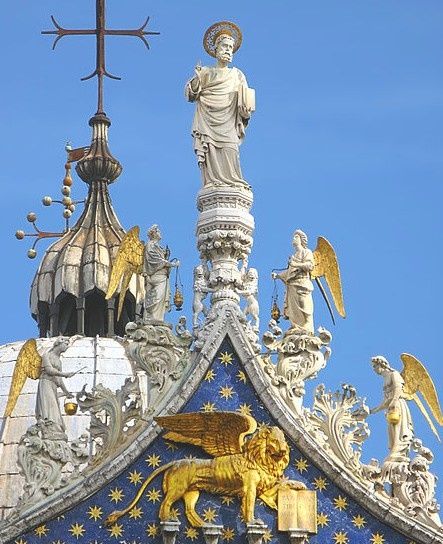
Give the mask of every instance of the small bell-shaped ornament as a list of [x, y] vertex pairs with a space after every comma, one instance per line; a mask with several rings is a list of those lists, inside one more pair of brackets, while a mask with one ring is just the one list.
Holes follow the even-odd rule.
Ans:
[[272, 319], [279, 323], [280, 317], [281, 317], [281, 313], [278, 305], [276, 300], [274, 300], [271, 310], [271, 315]]
[[183, 306], [184, 298], [182, 293], [178, 286], [176, 286], [174, 295], [173, 300], [173, 302], [175, 306], [177, 311], [181, 311]]
[[274, 286], [272, 298], [271, 314], [271, 318], [277, 322], [278, 324], [281, 316], [281, 314], [278, 303], [278, 293], [276, 280], [274, 278]]
[[175, 290], [173, 298], [173, 303], [176, 309], [176, 311], [181, 311], [183, 305], [184, 299], [182, 291], [182, 286], [179, 274], [178, 267], [176, 268], [175, 289]]

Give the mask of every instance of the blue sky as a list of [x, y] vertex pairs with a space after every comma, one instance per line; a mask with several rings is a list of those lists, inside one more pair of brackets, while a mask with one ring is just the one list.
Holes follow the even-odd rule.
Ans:
[[[111, 188], [113, 204], [125, 228], [140, 224], [143, 233], [153, 222], [161, 224], [165, 240], [183, 263], [181, 274], [186, 296], [185, 310], [189, 318], [192, 269], [198, 260], [194, 236], [196, 217], [195, 199], [200, 183], [190, 135], [193, 107], [184, 101], [183, 86], [197, 62], [211, 63], [200, 44], [205, 29], [216, 20], [231, 19], [243, 29], [244, 43], [234, 60], [257, 93], [257, 109], [240, 152], [244, 174], [254, 189], [255, 241], [250, 263], [260, 271], [261, 323], [267, 323], [272, 289], [270, 269], [284, 267], [291, 250], [291, 234], [296, 227], [306, 231], [314, 248], [317, 235], [326, 236], [338, 251], [348, 317], [332, 326], [321, 298], [316, 299], [316, 325], [333, 327], [332, 359], [320, 377], [332, 390], [344, 382], [353, 383], [372, 407], [380, 402], [383, 384], [370, 368], [370, 356], [383, 353], [397, 369], [402, 367], [398, 356], [404, 351], [415, 354], [426, 364], [439, 390], [443, 390], [440, 337], [441, 327], [442, 210], [443, 42], [443, 5], [440, 1], [398, 0], [346, 0], [246, 1], [240, 2], [108, 0], [109, 27], [135, 27], [151, 14], [150, 28], [162, 34], [152, 38], [150, 52], [134, 38], [109, 38], [107, 53], [108, 70], [124, 78], [121, 82], [105, 81], [105, 108], [113, 123], [110, 133], [110, 148], [124, 166], [123, 174]], [[29, 287], [38, 262], [26, 259], [27, 243], [14, 240], [15, 229], [27, 227], [25, 216], [29, 210], [37, 211], [40, 227], [55, 231], [63, 226], [59, 208], [43, 208], [40, 202], [42, 195], [58, 196], [64, 172], [64, 143], [69, 138], [75, 147], [89, 144], [88, 118], [95, 112], [96, 83], [92, 81], [82, 83], [78, 80], [92, 71], [95, 61], [94, 38], [65, 38], [52, 53], [50, 36], [40, 36], [40, 30], [51, 29], [50, 14], [66, 27], [89, 27], [95, 21], [93, 0], [41, 0], [37, 3], [18, 0], [3, 5], [0, 38], [2, 45], [0, 100], [2, 166], [0, 175], [1, 239], [5, 262], [1, 270], [3, 314], [0, 343], [17, 340], [37, 334], [28, 310]], [[385, 425], [382, 414], [370, 417], [372, 435], [364, 448], [364, 459], [385, 457], [387, 445]], [[434, 472], [443, 474], [442, 447], [434, 438], [419, 412], [412, 407], [417, 433], [435, 453]], [[73, 196], [83, 198], [86, 186], [76, 177]], [[437, 497], [443, 503], [443, 488], [440, 484]]]

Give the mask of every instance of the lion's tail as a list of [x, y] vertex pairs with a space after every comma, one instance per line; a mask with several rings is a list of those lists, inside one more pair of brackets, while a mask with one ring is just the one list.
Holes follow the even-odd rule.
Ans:
[[114, 524], [120, 518], [125, 515], [133, 508], [137, 505], [148, 485], [160, 474], [166, 470], [174, 464], [174, 460], [161, 467], [155, 470], [144, 482], [136, 495], [129, 505], [124, 509], [119, 511], [115, 511], [108, 515], [104, 523], [105, 526], [109, 526]]

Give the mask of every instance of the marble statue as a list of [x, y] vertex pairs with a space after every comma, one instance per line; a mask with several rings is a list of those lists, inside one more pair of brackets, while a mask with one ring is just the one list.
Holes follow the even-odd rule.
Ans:
[[160, 246], [161, 234], [159, 227], [153, 224], [148, 231], [148, 240], [145, 246], [144, 253], [143, 275], [145, 279], [145, 290], [144, 321], [151, 320], [163, 321], [165, 312], [169, 310], [170, 298], [169, 274], [172, 267], [178, 267], [180, 263], [177, 259], [169, 261], [169, 250]]
[[237, 292], [244, 297], [246, 301], [246, 305], [243, 311], [245, 316], [246, 317], [251, 316], [255, 329], [258, 330], [260, 325], [259, 318], [258, 288], [258, 273], [255, 268], [251, 268], [245, 272], [243, 282], [242, 288]]
[[221, 186], [228, 186], [236, 188], [249, 188], [249, 184], [243, 179], [239, 157], [239, 147], [244, 137], [247, 124], [255, 107], [253, 90], [249, 89], [244, 74], [236, 67], [229, 68], [233, 55], [241, 45], [241, 31], [234, 23], [222, 22], [211, 26], [205, 34], [204, 45], [207, 52], [216, 59], [216, 64], [211, 67], [196, 65], [194, 77], [186, 84], [185, 95], [189, 102], [196, 102], [196, 107], [192, 130], [195, 151], [201, 172], [204, 187]]
[[384, 382], [383, 391], [383, 399], [379, 406], [373, 408], [369, 411], [372, 415], [385, 409], [388, 428], [388, 442], [389, 452], [388, 461], [403, 462], [410, 461], [408, 456], [413, 436], [413, 424], [404, 389], [404, 380], [400, 372], [390, 367], [388, 362], [383, 356], [377, 356], [372, 358], [372, 366], [375, 372], [383, 377]]
[[295, 251], [290, 258], [287, 269], [279, 273], [273, 272], [271, 277], [281, 279], [286, 284], [286, 293], [284, 307], [284, 314], [294, 327], [302, 329], [312, 334], [314, 333], [313, 311], [314, 311], [312, 294], [313, 290], [313, 286], [310, 275], [311, 272], [314, 268], [314, 257], [312, 252], [307, 246], [308, 241], [305, 233], [299, 229], [294, 232], [292, 243]]
[[117, 316], [119, 320], [126, 294], [133, 274], [141, 274], [145, 281], [145, 294], [143, 318], [144, 322], [153, 321], [163, 321], [165, 312], [170, 310], [170, 290], [169, 279], [170, 269], [180, 265], [180, 261], [176, 259], [169, 260], [170, 252], [168, 248], [160, 247], [161, 233], [158, 225], [153, 224], [147, 232], [148, 238], [146, 245], [139, 239], [140, 231], [138, 226], [132, 227], [124, 236], [118, 249], [113, 265], [105, 298], [109, 300], [120, 290]]
[[63, 395], [69, 398], [73, 396], [67, 389], [62, 378], [72, 377], [76, 372], [62, 372], [61, 356], [79, 336], [74, 336], [70, 338], [58, 337], [51, 348], [42, 355], [38, 352], [36, 340], [31, 338], [24, 343], [20, 350], [15, 364], [9, 392], [8, 399], [4, 414], [5, 419], [11, 416], [27, 379], [38, 380], [35, 413], [37, 421], [50, 421], [54, 424], [53, 428], [64, 434], [65, 428], [60, 409], [58, 389], [61, 389]]
[[327, 305], [333, 322], [335, 323], [332, 307], [320, 278], [324, 277], [334, 302], [337, 311], [341, 317], [345, 317], [345, 312], [340, 271], [336, 254], [334, 249], [328, 240], [321, 236], [317, 237], [317, 245], [314, 251], [309, 250], [307, 235], [299, 229], [294, 232], [292, 242], [295, 252], [290, 258], [286, 269], [279, 272], [272, 272], [272, 278], [282, 280], [286, 286], [286, 291], [284, 307], [284, 315], [291, 323], [293, 332], [298, 332], [302, 334], [314, 335], [314, 324], [313, 317], [314, 309], [312, 293], [313, 289], [312, 278], [316, 282]]
[[68, 338], [60, 337], [55, 342], [53, 346], [49, 351], [42, 355], [42, 366], [38, 386], [35, 411], [36, 419], [52, 421], [58, 430], [64, 432], [65, 428], [61, 413], [59, 401], [58, 388], [69, 398], [73, 396], [67, 389], [62, 378], [71, 378], [76, 372], [62, 372], [61, 355], [69, 348], [70, 342]]
[[208, 309], [204, 303], [207, 294], [215, 290], [209, 287], [206, 278], [205, 269], [203, 265], [199, 265], [194, 268], [194, 282], [193, 286], [194, 290], [193, 305], [193, 328], [196, 329], [199, 325], [199, 315], [201, 314], [205, 317], [208, 313]]

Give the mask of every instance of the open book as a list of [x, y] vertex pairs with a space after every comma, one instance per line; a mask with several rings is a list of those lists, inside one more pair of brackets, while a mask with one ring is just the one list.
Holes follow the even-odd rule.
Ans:
[[282, 488], [278, 490], [278, 531], [288, 531], [296, 529], [305, 531], [309, 533], [317, 533], [317, 503], [316, 492], [312, 490], [295, 490], [287, 488]]
[[250, 88], [244, 85], [240, 85], [238, 91], [238, 106], [244, 106], [248, 110], [252, 112], [255, 111], [255, 89]]

